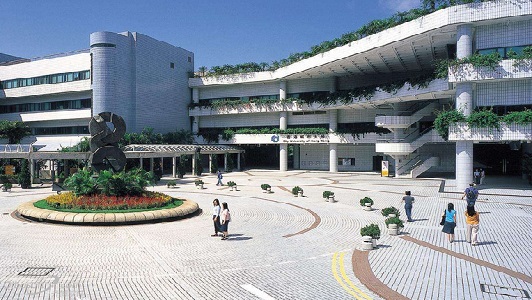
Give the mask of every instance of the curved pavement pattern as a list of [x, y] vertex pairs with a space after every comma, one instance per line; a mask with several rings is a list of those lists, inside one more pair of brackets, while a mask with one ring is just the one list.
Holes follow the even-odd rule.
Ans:
[[[505, 189], [487, 184], [480, 193], [488, 196], [476, 205], [481, 214], [480, 246], [472, 247], [464, 241], [465, 227], [462, 215], [465, 207], [451, 181], [446, 181], [444, 190], [439, 192], [441, 180], [409, 180], [386, 178], [367, 173], [287, 172], [249, 170], [245, 172], [223, 174], [225, 179], [238, 183], [238, 191], [216, 186], [215, 175], [202, 176], [205, 186], [204, 190], [196, 190], [191, 176], [180, 180], [176, 189], [168, 189], [163, 182], [152, 189], [198, 202], [202, 211], [198, 216], [177, 221], [152, 224], [108, 227], [66, 226], [16, 220], [9, 215], [19, 204], [52, 194], [49, 187], [24, 190], [15, 187], [11, 193], [0, 193], [0, 299], [329, 299], [394, 299], [394, 295], [412, 299], [520, 299], [506, 294], [532, 293], [532, 284], [528, 281], [532, 268], [532, 234], [529, 229], [532, 222], [532, 190], [513, 185]], [[402, 236], [390, 236], [386, 234], [380, 209], [394, 205], [402, 210], [400, 200], [405, 190], [411, 190], [416, 200], [413, 212], [415, 222], [406, 224]], [[212, 236], [211, 208], [214, 197], [229, 204], [233, 219], [229, 226], [230, 239], [224, 241]], [[449, 201], [454, 202], [459, 214], [456, 242], [448, 245], [438, 223], [441, 212]], [[378, 249], [368, 252], [358, 251], [360, 228], [372, 222], [379, 224], [383, 232]], [[374, 211], [364, 211], [357, 201], [367, 195], [375, 200]], [[324, 190], [334, 191], [338, 203], [327, 203], [320, 197]], [[305, 198], [293, 197], [289, 191], [296, 185], [303, 187]], [[261, 183], [270, 183], [274, 194], [261, 193]]]

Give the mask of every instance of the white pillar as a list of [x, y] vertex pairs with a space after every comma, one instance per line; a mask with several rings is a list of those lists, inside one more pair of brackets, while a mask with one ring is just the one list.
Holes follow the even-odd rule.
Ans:
[[280, 116], [279, 129], [284, 130], [288, 129], [287, 128], [287, 124], [288, 112], [284, 111], [282, 111], [281, 113], [280, 111]]
[[294, 143], [293, 148], [294, 169], [300, 169], [300, 146], [299, 144], [295, 144]]
[[284, 100], [287, 99], [287, 88], [286, 81], [280, 81], [279, 95], [280, 100]]
[[465, 116], [469, 116], [473, 110], [473, 83], [469, 82], [462, 83], [456, 83], [456, 109], [462, 112]]
[[199, 116], [195, 116], [193, 117], [192, 128], [192, 132], [193, 134], [197, 134], [199, 132], [200, 118]]
[[338, 144], [334, 144], [333, 143], [329, 144], [329, 171], [333, 173], [337, 173], [338, 171], [338, 161], [337, 150]]
[[337, 131], [337, 127], [338, 121], [337, 122], [338, 114], [338, 110], [334, 109], [333, 110], [329, 110], [329, 132], [333, 132]]
[[473, 183], [473, 143], [470, 141], [456, 141], [456, 185], [458, 190], [463, 190], [468, 187], [469, 183]]
[[228, 171], [227, 166], [228, 168], [228, 155], [226, 152], [224, 155], [224, 169], [226, 173]]
[[457, 31], [457, 58], [459, 59], [471, 56], [473, 53], [473, 28], [472, 24], [464, 24], [458, 26]]
[[33, 159], [29, 159], [30, 176], [30, 188], [32, 184], [33, 184], [35, 176], [35, 164]]
[[212, 168], [212, 156], [215, 154], [209, 154], [209, 173], [211, 172]]
[[240, 171], [241, 171], [241, 165], [240, 167], [241, 161], [241, 153], [239, 153], [241, 152], [237, 153], [237, 170]]
[[192, 91], [192, 99], [194, 103], [199, 103], [199, 89], [197, 88], [193, 88]]
[[279, 143], [280, 149], [280, 153], [279, 157], [280, 161], [280, 171], [287, 171], [288, 169], [288, 150], [287, 152], [288, 144], [286, 143], [281, 143], [280, 145]]
[[173, 157], [172, 158], [172, 177], [175, 178], [176, 178], [176, 170], [177, 164], [176, 166], [177, 157], [175, 156]]
[[141, 157], [139, 159], [140, 163], [140, 167], [142, 170], [143, 166], [143, 158]]
[[196, 161], [196, 156], [194, 153], [192, 156], [192, 175], [197, 175], [196, 172], [196, 167], [195, 169]]

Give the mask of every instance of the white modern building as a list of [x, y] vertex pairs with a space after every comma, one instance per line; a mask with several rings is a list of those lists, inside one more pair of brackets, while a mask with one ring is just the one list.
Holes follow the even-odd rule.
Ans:
[[[246, 149], [247, 165], [259, 161], [280, 169], [327, 170], [332, 172], [380, 170], [382, 160], [389, 161], [396, 176], [418, 176], [424, 173], [456, 173], [458, 188], [464, 187], [473, 180], [473, 167], [489, 167], [488, 172], [518, 175], [521, 171], [520, 160], [523, 154], [531, 152], [532, 127], [504, 129], [508, 134], [472, 133], [465, 128], [455, 128], [448, 141], [444, 141], [432, 128], [436, 110], [441, 110], [451, 105], [468, 116], [473, 109], [481, 107], [493, 108], [498, 112], [521, 110], [532, 106], [532, 72], [530, 67], [513, 67], [515, 60], [508, 59], [507, 53], [511, 50], [521, 53], [526, 46], [532, 45], [532, 1], [507, 0], [461, 5], [444, 9], [273, 71], [189, 79], [194, 104], [189, 113], [194, 117], [193, 131], [205, 136], [227, 128], [236, 130], [243, 128], [328, 128], [330, 134], [236, 134], [218, 142], [240, 145]], [[475, 53], [488, 53], [498, 51], [505, 58], [493, 71], [466, 65], [451, 69], [448, 77], [420, 84], [413, 78], [434, 73], [434, 64], [437, 60], [469, 57]], [[380, 135], [373, 133], [354, 135], [340, 132], [360, 132], [371, 125], [389, 129], [390, 133]], [[278, 99], [277, 103], [261, 101], [265, 99]], [[333, 99], [318, 104], [317, 99]]]
[[[29, 60], [0, 55], [0, 118], [28, 122], [36, 134], [30, 138], [55, 149], [59, 143], [71, 145], [87, 134], [87, 123], [91, 116], [103, 111], [112, 111], [124, 117], [129, 131], [139, 131], [145, 127], [153, 127], [158, 133], [187, 128], [198, 134], [197, 143], [213, 143], [240, 146], [246, 150], [243, 164], [248, 167], [266, 167], [287, 169], [338, 171], [381, 171], [381, 161], [388, 161], [393, 175], [415, 177], [454, 172], [459, 189], [472, 181], [473, 167], [488, 167], [487, 173], [520, 175], [522, 155], [532, 152], [532, 126], [505, 126], [496, 133], [471, 129], [461, 125], [451, 128], [449, 140], [445, 141], [432, 129], [436, 110], [453, 107], [468, 115], [476, 108], [492, 108], [500, 114], [532, 107], [532, 69], [529, 64], [519, 65], [507, 55], [514, 50], [518, 54], [532, 44], [532, 0], [507, 0], [452, 6], [273, 71], [191, 78], [194, 67], [193, 53], [137, 33], [96, 32], [90, 35], [90, 49], [72, 53]], [[499, 52], [504, 59], [493, 69], [479, 68], [466, 64], [450, 69], [448, 76], [433, 77], [436, 60], [471, 57], [474, 53]], [[321, 128], [321, 132], [309, 134], [258, 133], [223, 135], [224, 130], [252, 129], [264, 129]]]
[[111, 111], [120, 115], [125, 119], [128, 131], [133, 132], [139, 131], [146, 127], [154, 128], [158, 132], [167, 132], [182, 129], [190, 130], [190, 123], [187, 106], [191, 98], [188, 86], [188, 79], [193, 71], [194, 59], [193, 53], [135, 32], [114, 33], [108, 32], [97, 32], [90, 35], [90, 49], [32, 59], [23, 59], [7, 55], [0, 55], [0, 118], [15, 121], [24, 121], [32, 128], [33, 134], [22, 142], [45, 146], [44, 150], [56, 150], [61, 146], [71, 146], [77, 144], [82, 137], [89, 136], [88, 123], [92, 116], [104, 111]]

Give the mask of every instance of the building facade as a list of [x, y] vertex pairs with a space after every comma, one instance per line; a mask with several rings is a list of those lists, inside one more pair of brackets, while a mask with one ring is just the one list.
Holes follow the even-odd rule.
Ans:
[[108, 32], [97, 32], [90, 35], [90, 49], [33, 59], [22, 59], [7, 55], [0, 56], [0, 118], [13, 121], [25, 121], [32, 129], [32, 136], [25, 138], [24, 143], [32, 143], [44, 146], [44, 150], [56, 150], [62, 146], [71, 146], [77, 144], [81, 138], [89, 136], [88, 123], [92, 116], [104, 111], [111, 111], [124, 117], [129, 132], [136, 132], [150, 126], [157, 132], [167, 132], [181, 129], [190, 130], [190, 123], [187, 106], [191, 98], [188, 86], [188, 79], [193, 71], [194, 59], [193, 53], [135, 32], [114, 33]]
[[[509, 134], [504, 135], [484, 134], [470, 134], [466, 128], [454, 129], [448, 141], [441, 138], [433, 128], [435, 112], [455, 107], [467, 117], [474, 109], [491, 108], [500, 113], [523, 110], [532, 105], [532, 73], [530, 67], [514, 67], [516, 60], [509, 56], [510, 50], [520, 55], [527, 46], [532, 45], [532, 2], [510, 0], [461, 5], [444, 9], [273, 71], [189, 79], [194, 105], [189, 112], [194, 118], [192, 130], [205, 138], [230, 127], [237, 135], [221, 137], [220, 143], [237, 144], [246, 148], [246, 156], [259, 160], [266, 155], [273, 166], [281, 170], [294, 169], [337, 171], [363, 171], [380, 170], [382, 161], [389, 161], [394, 175], [415, 177], [430, 173], [455, 173], [458, 187], [462, 188], [472, 181], [474, 167], [488, 167], [487, 172], [520, 173], [520, 157], [531, 152], [531, 127], [512, 129], [505, 127]], [[478, 68], [466, 63], [449, 69], [449, 75], [442, 78], [435, 77], [435, 62], [442, 59], [463, 59], [476, 53], [487, 54], [498, 51], [504, 59], [494, 69]], [[238, 134], [239, 129], [252, 127], [257, 129], [326, 128], [331, 133], [303, 134]], [[390, 130], [378, 135], [372, 125]]]

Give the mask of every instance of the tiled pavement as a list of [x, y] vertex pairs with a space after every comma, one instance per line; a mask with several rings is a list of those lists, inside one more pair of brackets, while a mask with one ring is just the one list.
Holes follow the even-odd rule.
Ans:
[[[217, 187], [214, 175], [201, 176], [206, 185], [204, 190], [195, 189], [193, 176], [180, 180], [177, 189], [167, 189], [164, 183], [152, 189], [196, 201], [204, 211], [199, 216], [174, 222], [112, 227], [92, 227], [45, 224], [16, 220], [9, 215], [21, 203], [51, 195], [50, 187], [22, 190], [15, 187], [11, 193], [0, 193], [0, 299], [323, 299], [380, 299], [371, 286], [365, 287], [353, 272], [351, 257], [361, 240], [359, 228], [374, 221], [385, 231], [381, 209], [392, 205], [402, 209], [400, 201], [405, 190], [411, 190], [416, 200], [413, 213], [415, 222], [406, 224], [402, 238], [384, 234], [379, 241], [379, 248], [368, 253], [369, 265], [378, 280], [405, 297], [415, 299], [521, 299], [500, 293], [520, 293], [503, 287], [522, 289], [532, 294], [532, 282], [526, 280], [532, 276], [532, 191], [517, 180], [509, 180], [507, 185], [486, 183], [477, 209], [481, 212], [480, 246], [472, 247], [464, 241], [465, 228], [463, 214], [465, 203], [451, 181], [446, 181], [442, 190], [441, 180], [431, 179], [410, 180], [385, 178], [366, 173], [287, 172], [250, 170], [245, 172], [224, 174], [224, 180], [234, 180], [240, 191], [232, 192], [226, 187]], [[228, 203], [234, 220], [229, 225], [230, 239], [225, 241], [212, 237], [211, 204], [214, 197]], [[448, 202], [453, 202], [459, 213], [456, 242], [450, 245], [438, 225], [441, 213]], [[376, 211], [364, 212], [357, 201], [365, 196], [374, 198]], [[320, 196], [325, 189], [335, 192], [337, 203], [325, 203]], [[305, 198], [294, 197], [287, 191], [296, 185], [303, 187]], [[261, 183], [270, 183], [275, 193], [265, 194], [260, 189]], [[521, 274], [521, 279], [493, 268], [502, 267]], [[499, 294], [482, 293], [480, 284], [486, 284], [485, 289]]]

